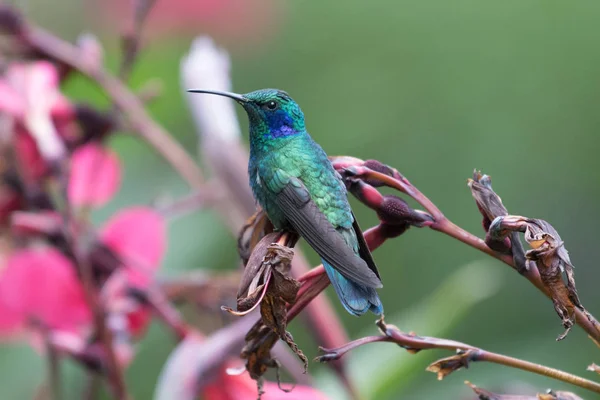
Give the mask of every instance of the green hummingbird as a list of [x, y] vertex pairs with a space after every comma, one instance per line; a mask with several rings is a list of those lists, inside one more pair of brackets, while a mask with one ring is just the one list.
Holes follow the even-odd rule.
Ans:
[[250, 185], [255, 198], [264, 210], [276, 229], [297, 232], [319, 254], [327, 274], [340, 300], [347, 311], [354, 315], [361, 315], [370, 310], [376, 314], [383, 313], [383, 307], [375, 289], [383, 287], [379, 273], [348, 202], [346, 188], [340, 176], [334, 169], [323, 149], [312, 139], [306, 129], [304, 116], [298, 104], [285, 91], [274, 89], [264, 89], [251, 92], [243, 95], [227, 92], [193, 89], [188, 92], [213, 94], [232, 98], [243, 107], [249, 117], [250, 153], [248, 169]]

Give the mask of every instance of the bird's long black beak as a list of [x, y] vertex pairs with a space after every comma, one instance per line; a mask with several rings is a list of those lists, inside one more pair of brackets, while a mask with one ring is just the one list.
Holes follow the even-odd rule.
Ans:
[[247, 103], [249, 100], [245, 97], [242, 95], [230, 92], [222, 91], [207, 90], [197, 89], [188, 89], [187, 92], [192, 93], [204, 93], [217, 95], [231, 98], [235, 100], [240, 103]]

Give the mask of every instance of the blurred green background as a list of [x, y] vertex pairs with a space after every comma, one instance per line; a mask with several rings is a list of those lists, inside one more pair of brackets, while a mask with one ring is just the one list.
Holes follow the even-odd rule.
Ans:
[[[176, 30], [161, 24], [161, 12], [151, 14], [148, 42], [131, 79], [134, 87], [155, 76], [164, 82], [164, 94], [150, 106], [153, 115], [195, 154], [197, 142], [179, 82], [179, 63], [195, 34], [210, 34], [232, 53], [234, 91], [245, 92], [266, 86], [286, 89], [303, 107], [309, 131], [328, 153], [378, 159], [399, 169], [454, 221], [468, 230], [481, 234], [480, 218], [465, 181], [476, 167], [493, 176], [494, 187], [511, 213], [549, 220], [562, 235], [575, 266], [581, 302], [594, 314], [600, 314], [599, 270], [594, 258], [597, 235], [599, 182], [600, 73], [600, 3], [596, 1], [521, 0], [489, 1], [464, 0], [296, 1], [202, 1], [196, 1], [197, 20], [188, 17]], [[550, 302], [511, 269], [445, 236], [426, 229], [411, 231], [374, 253], [386, 285], [380, 292], [389, 320], [405, 330], [451, 338], [595, 379], [584, 367], [599, 359], [597, 349], [580, 329], [575, 329], [564, 342], [554, 342], [562, 328]], [[591, 394], [548, 379], [490, 364], [479, 364], [439, 382], [424, 367], [449, 352], [431, 351], [410, 355], [390, 344], [375, 344], [348, 356], [352, 375], [361, 393], [370, 399], [473, 399], [463, 381], [467, 379], [486, 389], [530, 394], [547, 389], [572, 390], [587, 399], [595, 398]], [[170, 223], [169, 250], [161, 273], [168, 275], [195, 268], [230, 269], [237, 267], [235, 241], [225, 227], [214, 231], [219, 218], [207, 210]], [[187, 187], [146, 145], [129, 136], [117, 136], [111, 141], [125, 163], [125, 180], [118, 198], [94, 216], [98, 224], [124, 205], [146, 203], [158, 197], [184, 195]], [[79, 32], [92, 30], [104, 43], [108, 65], [118, 65], [117, 35], [125, 20], [121, 11], [94, 2], [30, 0], [21, 4], [31, 18], [66, 38], [74, 40]], [[44, 361], [26, 346], [2, 346], [0, 358], [0, 394], [3, 399], [29, 398], [44, 375]], [[174, 344], [167, 332], [157, 324], [138, 348], [138, 356], [126, 375], [135, 399], [150, 399], [161, 366]], [[352, 318], [327, 291], [352, 338], [375, 333], [372, 316]], [[76, 99], [106, 106], [106, 98], [84, 79], [70, 80], [65, 91]], [[311, 362], [310, 370], [319, 385], [336, 399], [343, 399], [329, 370]], [[65, 373], [65, 386], [75, 400], [81, 392], [83, 378], [70, 366]], [[317, 345], [308, 340], [298, 322], [290, 328], [307, 354], [314, 357]], [[359, 220], [364, 228], [377, 222], [373, 213], [352, 200]], [[94, 10], [107, 7], [105, 19], [97, 18]], [[213, 8], [203, 15], [203, 6]]]

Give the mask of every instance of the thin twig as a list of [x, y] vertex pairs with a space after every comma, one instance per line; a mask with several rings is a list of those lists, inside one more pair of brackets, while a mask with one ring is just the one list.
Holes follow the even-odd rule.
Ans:
[[98, 374], [94, 373], [95, 372], [88, 371], [85, 384], [84, 391], [82, 394], [82, 400], [97, 400], [99, 396], [100, 382], [100, 378], [99, 380]]
[[182, 318], [177, 309], [174, 308], [160, 288], [154, 287], [144, 291], [134, 291], [132, 294], [146, 304], [163, 323], [173, 331], [178, 340], [183, 340], [191, 329]]
[[181, 176], [192, 188], [200, 188], [204, 182], [203, 174], [192, 157], [187, 153], [179, 143], [175, 141], [167, 131], [150, 117], [138, 97], [119, 80], [102, 69], [101, 66], [88, 63], [84, 60], [79, 49], [75, 46], [63, 40], [40, 28], [30, 25], [28, 28], [26, 37], [29, 44], [35, 49], [75, 69], [98, 84], [113, 101], [115, 105], [129, 120], [129, 125], [138, 135], [146, 140], [160, 155], [164, 157]]
[[94, 280], [92, 265], [83, 247], [81, 225], [74, 223], [74, 212], [68, 197], [69, 168], [65, 163], [60, 166], [59, 192], [63, 205], [61, 212], [64, 223], [61, 232], [68, 246], [80, 274], [85, 300], [92, 314], [95, 338], [103, 351], [102, 361], [108, 382], [117, 400], [125, 400], [129, 398], [122, 370], [113, 345], [113, 335], [106, 322], [107, 312], [102, 301], [99, 290]]
[[157, 211], [167, 218], [173, 218], [195, 212], [201, 209], [213, 206], [220, 199], [224, 197], [219, 185], [214, 182], [210, 181], [205, 184], [201, 190], [198, 190], [169, 202], [157, 205]]
[[91, 266], [87, 260], [79, 254], [79, 250], [74, 246], [74, 252], [82, 277], [82, 281], [86, 300], [92, 310], [94, 325], [98, 341], [101, 345], [104, 351], [107, 376], [116, 397], [120, 400], [127, 400], [128, 396], [122, 370], [114, 349], [112, 333], [106, 323], [106, 311], [101, 301], [97, 290], [94, 285], [93, 280]]
[[123, 56], [119, 71], [118, 77], [123, 81], [125, 81], [129, 78], [131, 71], [140, 49], [141, 36], [142, 28], [147, 17], [155, 2], [155, 0], [133, 0], [133, 15], [129, 26], [123, 35], [122, 40]]
[[124, 400], [128, 399], [127, 391], [122, 371], [113, 346], [113, 342], [112, 333], [106, 323], [106, 317], [107, 313], [94, 281], [92, 266], [84, 253], [80, 239], [82, 235], [77, 224], [73, 224], [73, 211], [67, 197], [67, 185], [66, 187], [68, 173], [66, 169], [62, 169], [62, 193], [65, 200], [62, 211], [64, 222], [62, 233], [70, 249], [81, 278], [85, 301], [88, 305], [92, 313], [94, 332], [97, 340], [103, 350], [103, 363], [104, 363], [108, 381], [115, 395], [118, 400]]
[[60, 361], [58, 353], [54, 347], [52, 342], [50, 338], [48, 330], [44, 327], [43, 329], [44, 333], [44, 337], [45, 345], [47, 353], [48, 373], [48, 385], [49, 385], [53, 400], [58, 400], [62, 399], [62, 391], [60, 367]]
[[584, 388], [600, 394], [600, 384], [563, 371], [527, 361], [488, 351], [460, 342], [432, 337], [426, 337], [400, 331], [397, 327], [385, 324], [381, 319], [378, 324], [384, 335], [367, 337], [356, 340], [336, 349], [320, 349], [324, 353], [316, 359], [320, 361], [326, 362], [340, 358], [349, 351], [369, 343], [382, 342], [390, 342], [395, 343], [413, 353], [428, 349], [439, 349], [459, 351], [458, 355], [434, 362], [428, 369], [433, 372], [437, 372], [439, 379], [456, 370], [468, 366], [469, 362], [485, 361], [527, 371]]

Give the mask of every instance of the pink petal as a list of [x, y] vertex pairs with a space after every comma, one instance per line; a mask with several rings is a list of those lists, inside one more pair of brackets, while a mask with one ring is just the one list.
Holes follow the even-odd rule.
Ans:
[[10, 65], [6, 73], [7, 79], [13, 87], [24, 97], [28, 108], [32, 107], [37, 108], [39, 107], [50, 110], [55, 101], [62, 97], [59, 91], [59, 77], [58, 72], [54, 65], [47, 61], [39, 61], [30, 63], [14, 63]]
[[[0, 337], [1, 337], [17, 333], [21, 327], [26, 323], [24, 315], [20, 310], [10, 306], [5, 301], [2, 296], [0, 299]], [[0, 282], [0, 290], [4, 290], [2, 285]]]
[[13, 116], [17, 118], [22, 118], [25, 112], [26, 108], [26, 104], [25, 99], [22, 94], [15, 90], [8, 82], [4, 81], [0, 81], [0, 111], [4, 112]]
[[59, 329], [69, 331], [76, 331], [91, 322], [91, 314], [85, 299], [82, 287], [71, 262], [63, 254], [52, 248], [22, 250], [14, 253], [7, 259], [7, 265], [0, 279], [0, 314], [9, 314], [8, 323], [5, 319], [2, 328], [6, 331], [20, 328], [33, 318], [37, 319], [52, 329]]
[[152, 317], [152, 313], [148, 306], [134, 298], [129, 293], [131, 282], [131, 271], [124, 269], [118, 269], [111, 275], [102, 287], [102, 296], [105, 301], [108, 312], [113, 315], [123, 315], [127, 324], [125, 328], [128, 334], [136, 338], [141, 337], [147, 329]]
[[145, 286], [149, 284], [152, 276], [159, 266], [166, 249], [166, 224], [164, 218], [158, 213], [150, 208], [144, 207], [134, 207], [119, 212], [109, 220], [103, 229], [100, 236], [103, 243], [120, 256], [127, 268], [130, 285]]
[[146, 307], [141, 307], [133, 311], [128, 313], [127, 316], [128, 328], [128, 332], [133, 336], [137, 338], [143, 336], [149, 326], [152, 316], [152, 312]]
[[54, 65], [49, 62], [43, 61], [39, 61], [29, 65], [28, 83], [25, 88], [26, 96], [29, 100], [29, 107], [39, 104], [40, 93], [45, 93], [48, 99], [43, 103], [48, 109], [48, 113], [56, 118], [74, 118], [75, 114], [74, 108], [70, 101], [60, 93], [60, 79], [58, 71]]
[[56, 98], [50, 112], [53, 120], [68, 121], [72, 121], [75, 119], [76, 115], [75, 109], [69, 100], [61, 95]]
[[59, 92], [59, 75], [55, 66], [46, 60], [29, 63], [14, 63], [10, 64], [5, 74], [6, 79], [0, 82], [0, 110], [4, 111], [21, 118], [31, 109], [46, 110], [44, 114], [60, 115], [73, 114], [73, 105]]
[[68, 196], [71, 203], [76, 206], [81, 207], [100, 207], [109, 201], [116, 192], [119, 186], [121, 177], [120, 164], [118, 159], [115, 153], [96, 143], [91, 143], [80, 147], [73, 153], [71, 163], [71, 170], [68, 191]]

